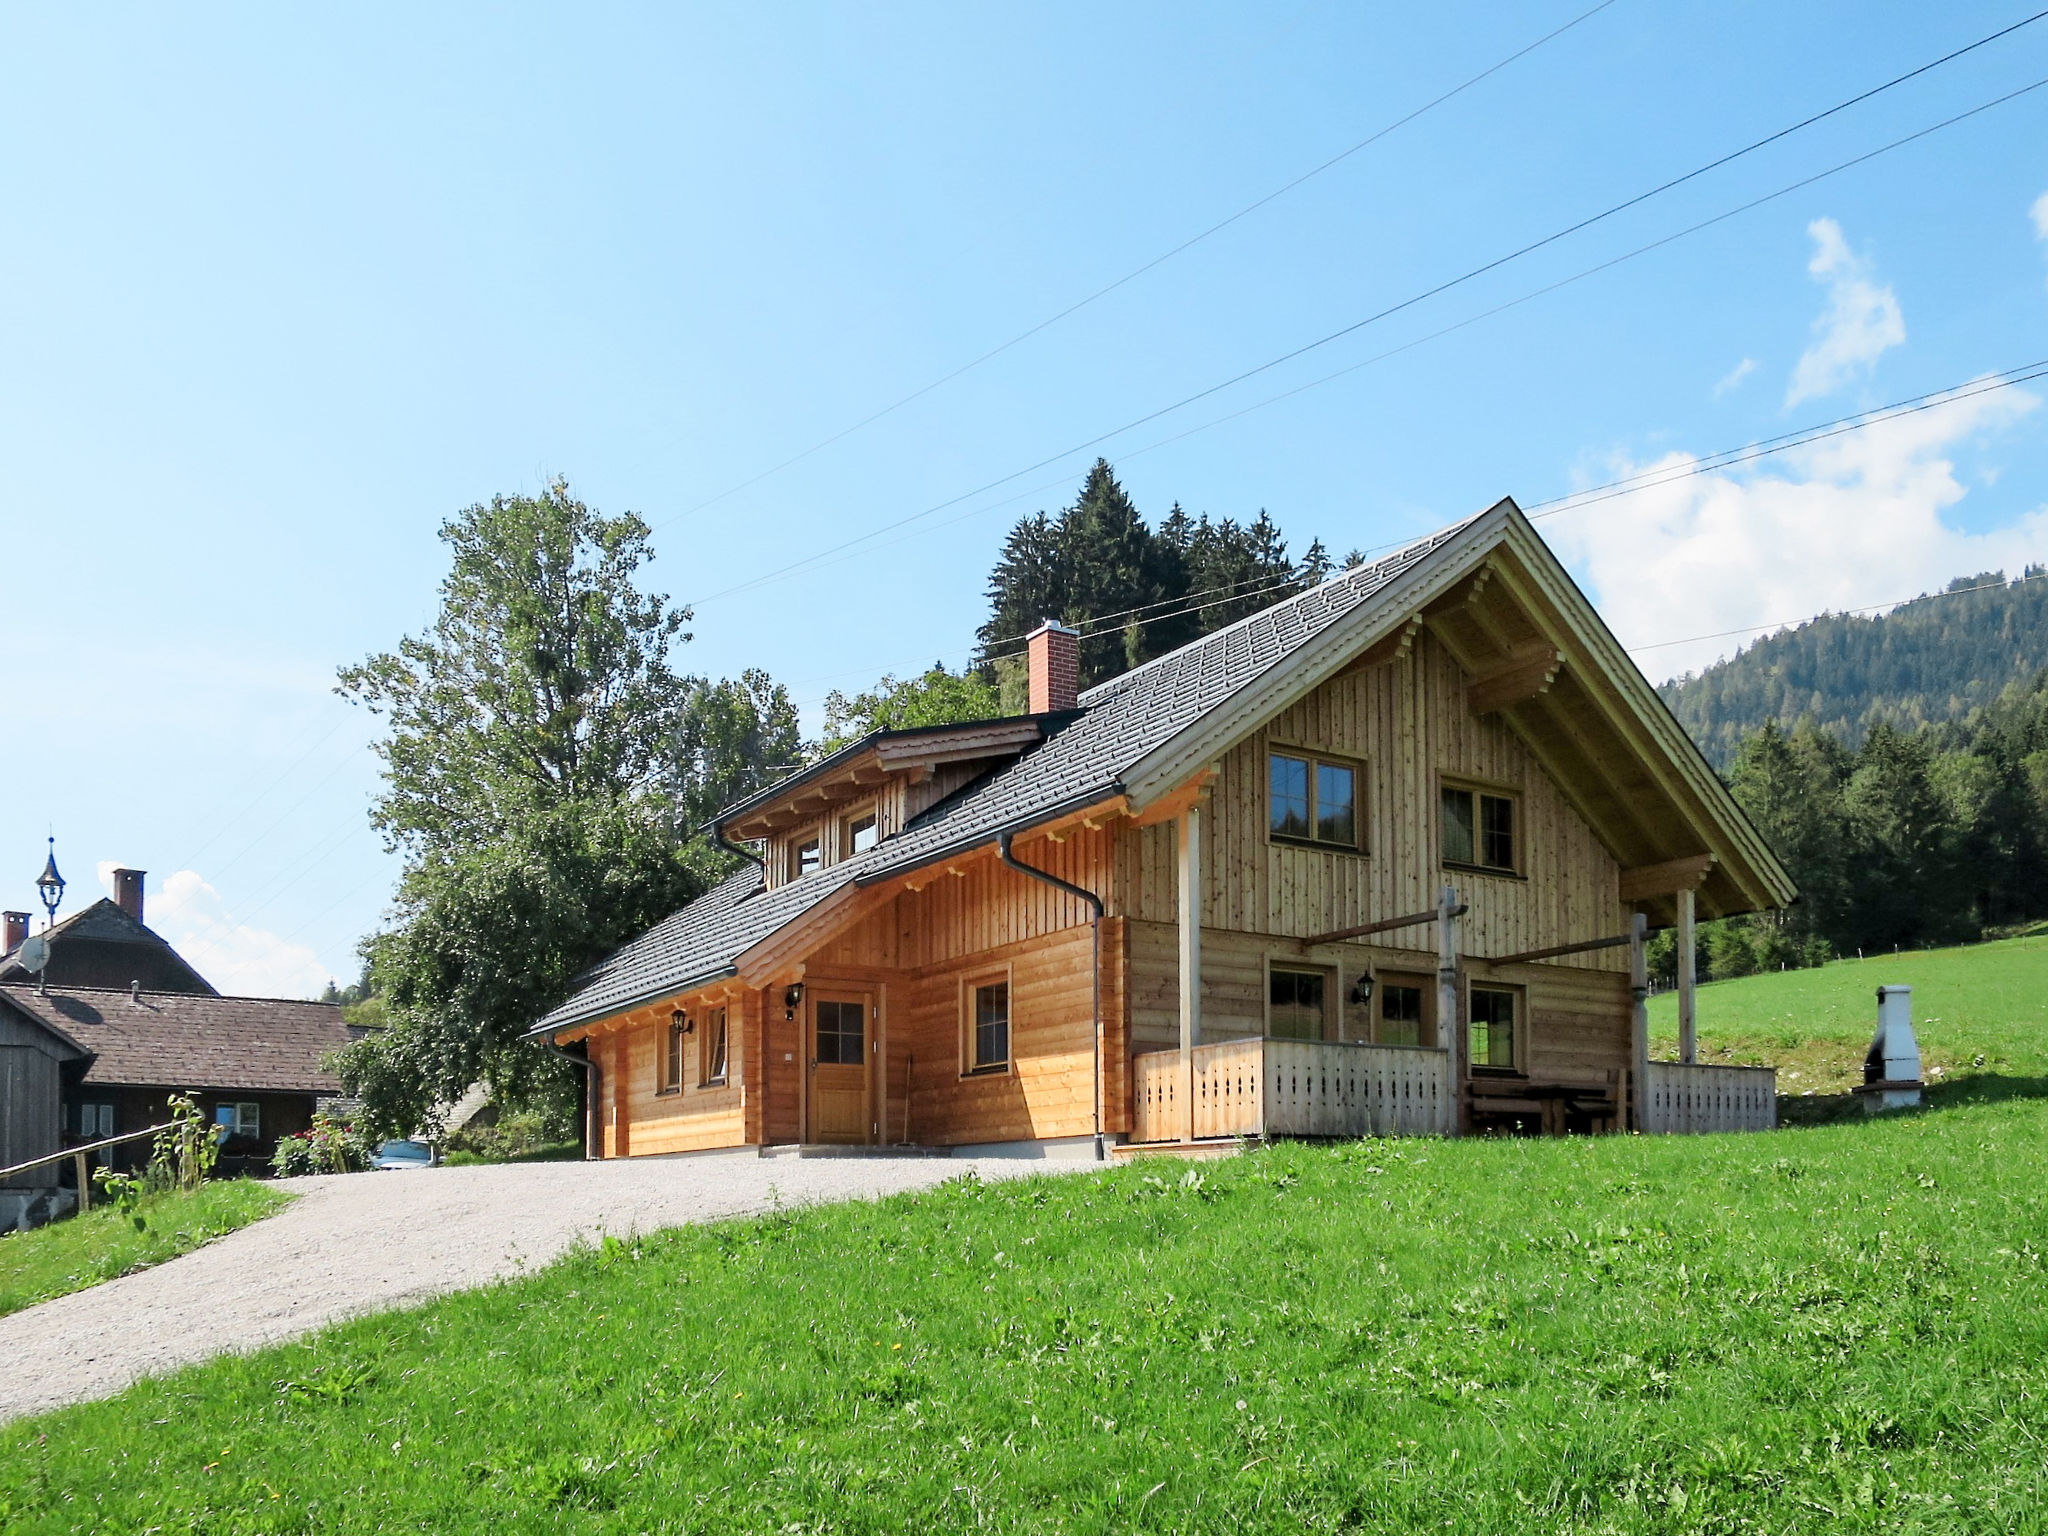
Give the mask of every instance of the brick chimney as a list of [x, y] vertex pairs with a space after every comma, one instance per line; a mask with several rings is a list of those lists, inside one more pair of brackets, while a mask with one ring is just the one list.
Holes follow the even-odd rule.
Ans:
[[144, 922], [144, 871], [117, 867], [112, 873], [116, 904], [138, 923]]
[[1027, 638], [1029, 711], [1034, 714], [1070, 710], [1076, 707], [1078, 692], [1079, 651], [1079, 631], [1047, 618]]
[[30, 914], [17, 911], [7, 911], [0, 915], [0, 922], [4, 922], [4, 939], [0, 939], [0, 955], [9, 954], [18, 949], [29, 935]]

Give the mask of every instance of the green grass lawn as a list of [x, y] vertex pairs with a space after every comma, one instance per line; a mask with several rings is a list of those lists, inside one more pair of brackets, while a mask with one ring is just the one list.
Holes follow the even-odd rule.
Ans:
[[138, 1385], [119, 1398], [0, 1429], [0, 1526], [10, 1531], [430, 1532], [1469, 1531], [2018, 1531], [2048, 1527], [2048, 1100], [2012, 1099], [1763, 1135], [1291, 1145], [1200, 1166], [1161, 1159], [1100, 1173], [942, 1190], [607, 1243], [533, 1275]]
[[580, 1142], [571, 1141], [549, 1144], [523, 1151], [501, 1154], [489, 1154], [463, 1149], [449, 1151], [444, 1158], [445, 1166], [479, 1166], [509, 1163], [572, 1161], [582, 1159], [583, 1153]]
[[30, 1232], [0, 1236], [0, 1316], [165, 1261], [263, 1217], [289, 1202], [289, 1195], [251, 1179], [211, 1181], [192, 1194], [167, 1193], [147, 1199], [138, 1210], [147, 1225], [138, 1231], [131, 1217], [108, 1206], [97, 1206], [81, 1215]]
[[[1876, 986], [1902, 983], [1914, 987], [1913, 1010], [1925, 1077], [1931, 1083], [1977, 1078], [1976, 1091], [2048, 1091], [2048, 934], [1971, 946], [1835, 962], [1820, 968], [1744, 978], [1702, 986], [1698, 996], [1701, 1060], [1776, 1065], [1781, 1096], [1841, 1094], [1860, 1081], [1863, 1057], [1876, 1027]], [[1653, 1055], [1675, 1056], [1677, 1034], [1675, 994], [1654, 997], [1649, 1011]]]

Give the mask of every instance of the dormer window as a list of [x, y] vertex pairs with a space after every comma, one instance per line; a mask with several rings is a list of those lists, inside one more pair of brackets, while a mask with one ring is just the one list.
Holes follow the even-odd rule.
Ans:
[[845, 818], [842, 824], [841, 857], [849, 857], [873, 847], [879, 842], [879, 822], [873, 806]]
[[792, 846], [791, 855], [791, 878], [801, 878], [819, 869], [822, 863], [821, 842], [818, 833], [814, 832]]

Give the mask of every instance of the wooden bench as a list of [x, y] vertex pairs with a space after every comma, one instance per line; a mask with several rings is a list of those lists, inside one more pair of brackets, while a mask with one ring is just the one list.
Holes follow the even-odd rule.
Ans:
[[1531, 1120], [1540, 1135], [1566, 1135], [1577, 1120], [1588, 1133], [1607, 1133], [1621, 1128], [1626, 1098], [1621, 1070], [1614, 1068], [1598, 1079], [1533, 1079], [1521, 1076], [1473, 1076], [1466, 1085], [1471, 1119], [1475, 1129], [1498, 1128], [1509, 1122], [1519, 1131]]

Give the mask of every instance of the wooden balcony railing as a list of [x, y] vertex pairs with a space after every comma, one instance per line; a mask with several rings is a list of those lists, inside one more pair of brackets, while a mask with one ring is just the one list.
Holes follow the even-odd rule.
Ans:
[[1777, 1126], [1775, 1068], [1652, 1061], [1647, 1064], [1644, 1083], [1644, 1131], [1651, 1133], [1703, 1133], [1770, 1130]]
[[[1342, 1137], [1447, 1134], [1454, 1128], [1455, 1102], [1451, 1089], [1449, 1053], [1444, 1050], [1253, 1037], [1197, 1046], [1193, 1052], [1194, 1137], [1273, 1136]], [[1144, 1053], [1133, 1060], [1134, 1142], [1178, 1141], [1183, 1132], [1181, 1057], [1176, 1050]]]

